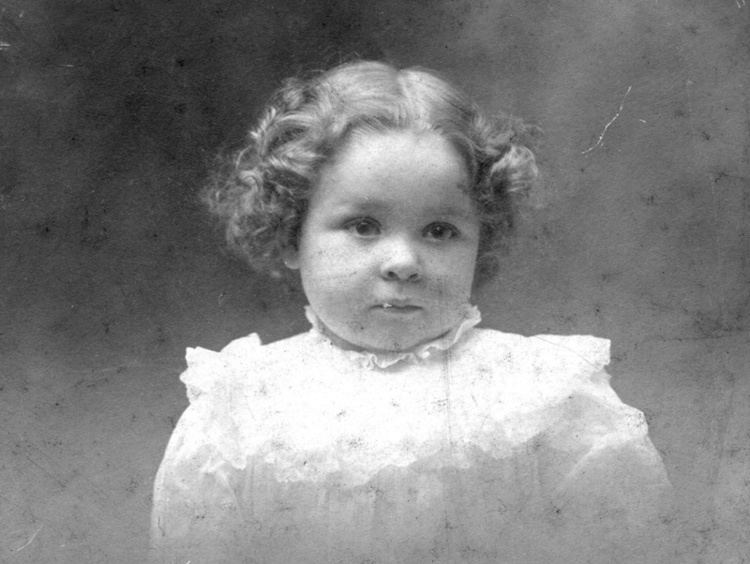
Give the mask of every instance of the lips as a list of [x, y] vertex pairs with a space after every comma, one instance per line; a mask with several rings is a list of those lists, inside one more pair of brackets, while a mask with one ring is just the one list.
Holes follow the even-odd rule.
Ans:
[[424, 308], [408, 300], [398, 299], [391, 300], [385, 300], [374, 307], [387, 312], [398, 313], [406, 313], [418, 311]]

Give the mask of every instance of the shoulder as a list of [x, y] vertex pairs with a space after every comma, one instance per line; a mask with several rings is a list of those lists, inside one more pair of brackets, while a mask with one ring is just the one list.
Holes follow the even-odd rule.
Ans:
[[584, 389], [605, 391], [610, 390], [609, 377], [604, 369], [610, 363], [610, 340], [584, 335], [541, 335], [527, 336], [488, 329], [476, 329], [460, 344], [458, 356], [467, 359], [475, 370], [493, 375], [493, 380], [500, 385], [508, 396], [540, 403], [555, 401], [575, 391]]
[[610, 340], [587, 335], [560, 335], [544, 334], [529, 336], [504, 332], [492, 329], [480, 328], [474, 330], [470, 343], [472, 347], [489, 352], [494, 350], [503, 355], [505, 359], [522, 365], [529, 364], [536, 366], [556, 365], [560, 368], [581, 366], [599, 370], [610, 363]]
[[186, 386], [188, 397], [192, 403], [205, 396], [222, 396], [224, 392], [236, 392], [240, 388], [251, 385], [260, 378], [273, 376], [287, 364], [304, 355], [302, 353], [308, 346], [305, 333], [264, 345], [256, 332], [234, 340], [218, 351], [214, 351], [198, 347], [186, 349], [186, 361], [187, 367], [180, 378]]
[[463, 345], [463, 356], [471, 359], [472, 369], [487, 374], [491, 395], [497, 399], [492, 412], [499, 418], [526, 436], [563, 427], [590, 435], [595, 430], [604, 434], [615, 432], [631, 436], [642, 436], [646, 433], [645, 419], [640, 411], [622, 402], [610, 385], [610, 377], [604, 368], [610, 363], [610, 340], [584, 335], [542, 335], [526, 336], [487, 329], [476, 329]]
[[304, 379], [304, 373], [289, 365], [283, 357], [286, 353], [291, 358], [300, 358], [295, 352], [305, 349], [307, 341], [304, 333], [264, 346], [256, 333], [232, 341], [218, 352], [199, 347], [186, 349], [187, 367], [179, 378], [186, 388], [189, 403], [172, 435], [164, 462], [173, 466], [182, 460], [191, 465], [195, 457], [211, 456], [211, 460], [227, 461], [238, 469], [243, 466], [247, 448], [254, 448], [263, 437], [249, 435], [263, 426], [262, 422], [273, 417], [275, 399], [296, 387], [290, 378]]

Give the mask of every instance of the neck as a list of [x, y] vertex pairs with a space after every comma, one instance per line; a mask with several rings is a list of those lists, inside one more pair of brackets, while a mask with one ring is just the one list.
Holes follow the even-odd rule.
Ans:
[[426, 343], [445, 337], [452, 330], [450, 329], [440, 334], [423, 340], [407, 348], [401, 349], [381, 349], [364, 347], [350, 342], [338, 336], [332, 331], [318, 317], [319, 331], [335, 345], [343, 350], [362, 352], [367, 352], [377, 354], [384, 354], [405, 353], [415, 349]]

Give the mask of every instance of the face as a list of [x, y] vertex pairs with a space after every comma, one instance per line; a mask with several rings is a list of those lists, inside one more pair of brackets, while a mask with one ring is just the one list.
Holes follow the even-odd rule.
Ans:
[[311, 306], [326, 327], [331, 338], [342, 347], [375, 351], [402, 351], [440, 336], [458, 324], [470, 297], [478, 246], [479, 221], [474, 204], [467, 192], [469, 179], [463, 160], [448, 141], [435, 132], [389, 131], [356, 133], [321, 172], [302, 225], [297, 249], [286, 251], [286, 265], [300, 269], [303, 288]]

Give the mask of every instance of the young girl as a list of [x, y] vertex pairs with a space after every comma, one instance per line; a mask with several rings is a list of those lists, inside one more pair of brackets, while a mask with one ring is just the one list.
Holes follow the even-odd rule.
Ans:
[[220, 352], [189, 348], [184, 381], [190, 402], [171, 437], [155, 482], [152, 530], [154, 559], [159, 562], [346, 563], [644, 562], [660, 560], [653, 542], [662, 496], [670, 489], [661, 461], [649, 439], [643, 414], [621, 402], [608, 384], [609, 341], [587, 336], [523, 336], [476, 328], [481, 314], [470, 302], [473, 289], [494, 274], [497, 250], [512, 225], [514, 202], [535, 180], [534, 154], [518, 141], [520, 125], [487, 119], [456, 90], [432, 72], [416, 68], [401, 70], [377, 62], [354, 62], [305, 81], [291, 81], [278, 92], [226, 178], [209, 194], [213, 209], [226, 221], [228, 240], [257, 269], [277, 274], [281, 264], [301, 277], [310, 331], [264, 346], [256, 334], [234, 340]]

